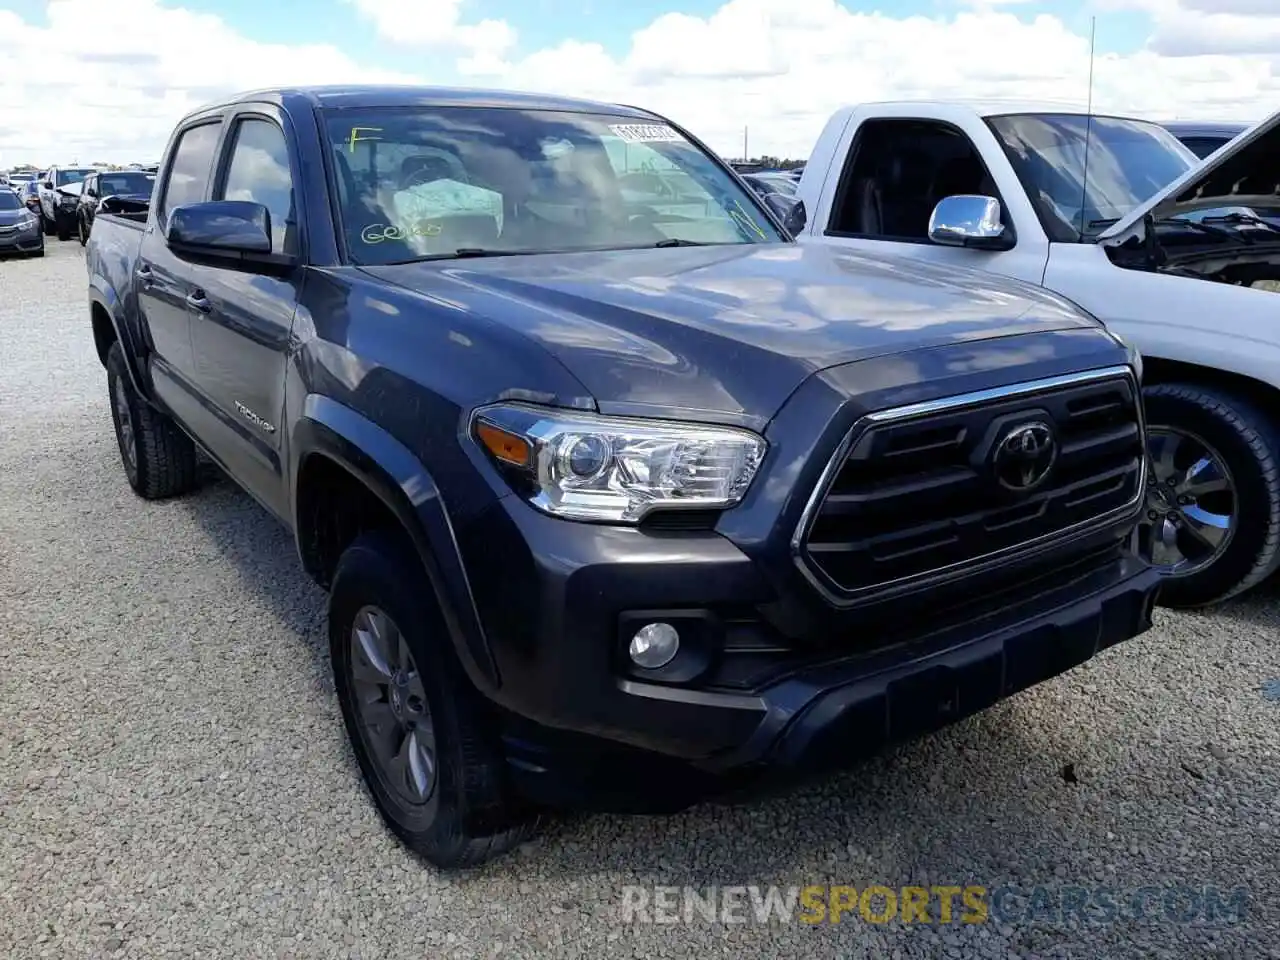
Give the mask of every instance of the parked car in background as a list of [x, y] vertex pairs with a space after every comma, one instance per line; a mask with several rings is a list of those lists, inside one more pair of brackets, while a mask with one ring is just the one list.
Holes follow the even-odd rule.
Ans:
[[773, 194], [789, 199], [795, 199], [798, 187], [798, 181], [781, 172], [771, 172], [767, 173], [753, 173], [743, 174], [743, 177], [752, 188], [763, 197]]
[[[329, 591], [328, 646], [341, 711], [360, 770], [386, 823], [407, 845], [441, 867], [475, 863], [518, 844], [543, 806], [672, 811], [731, 787], [841, 767], [889, 742], [944, 726], [1147, 630], [1160, 578], [1133, 548], [1146, 474], [1137, 354], [1066, 299], [990, 273], [795, 244], [767, 205], [689, 134], [644, 109], [527, 94], [397, 87], [259, 91], [191, 113], [175, 128], [147, 214], [99, 213], [86, 249], [91, 332], [103, 365], [124, 475], [140, 497], [159, 500], [194, 488], [198, 446], [292, 530], [306, 571]], [[665, 183], [617, 184], [634, 170], [663, 170]]]
[[1160, 124], [1175, 136], [1202, 160], [1231, 141], [1249, 128], [1250, 124], [1234, 122], [1171, 121]]
[[970, 266], [1037, 283], [1090, 311], [1140, 350], [1145, 362], [1145, 390], [1152, 471], [1142, 536], [1144, 549], [1168, 575], [1161, 596], [1169, 606], [1201, 606], [1221, 601], [1261, 581], [1280, 565], [1280, 322], [1280, 229], [1275, 158], [1280, 152], [1279, 113], [1202, 161], [1162, 126], [1139, 119], [1084, 114], [1059, 107], [908, 102], [871, 104], [843, 109], [830, 118], [806, 167], [796, 214], [804, 240], [859, 254], [892, 253], [918, 261]]
[[20, 253], [35, 256], [44, 256], [44, 235], [41, 229], [38, 215], [24, 205], [16, 192], [3, 187], [0, 191], [0, 254]]
[[21, 183], [15, 191], [24, 205], [39, 217], [41, 212], [39, 193], [39, 182], [34, 179]]
[[155, 174], [125, 170], [90, 174], [83, 181], [76, 218], [76, 232], [81, 245], [86, 245], [97, 212], [139, 212], [147, 210], [155, 181]]
[[46, 234], [56, 234], [59, 240], [69, 240], [74, 229], [79, 197], [77, 188], [69, 191], [63, 188], [78, 184], [88, 175], [96, 171], [90, 167], [55, 167], [47, 170], [40, 187], [40, 204]]

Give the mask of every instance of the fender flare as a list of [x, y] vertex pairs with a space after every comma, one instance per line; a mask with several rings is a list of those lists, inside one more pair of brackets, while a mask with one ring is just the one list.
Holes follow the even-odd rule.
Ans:
[[92, 321], [93, 306], [101, 307], [111, 323], [116, 339], [122, 346], [128, 371], [135, 391], [150, 404], [152, 395], [149, 380], [145, 375], [139, 350], [131, 328], [127, 321], [123, 304], [114, 288], [100, 275], [95, 273], [90, 275], [89, 294]]
[[318, 454], [331, 460], [377, 496], [399, 521], [413, 543], [429, 579], [460, 662], [477, 688], [492, 695], [501, 685], [497, 665], [484, 634], [452, 524], [436, 483], [418, 458], [396, 438], [358, 412], [331, 398], [313, 394], [306, 396], [301, 414], [292, 431], [291, 509], [299, 548], [297, 514], [299, 469], [309, 455]]

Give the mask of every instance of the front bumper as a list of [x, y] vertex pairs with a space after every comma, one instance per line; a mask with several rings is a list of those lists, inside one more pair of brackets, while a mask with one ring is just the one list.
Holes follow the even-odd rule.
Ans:
[[[732, 544], [717, 535], [664, 537], [564, 522], [536, 516], [521, 503], [506, 503], [463, 536], [464, 550], [488, 553], [489, 573], [475, 581], [489, 636], [503, 638], [494, 648], [502, 681], [493, 698], [505, 708], [508, 756], [522, 791], [547, 803], [622, 810], [678, 809], [737, 782], [791, 780], [849, 764], [892, 743], [938, 729], [1071, 668], [1150, 627], [1160, 576], [1133, 553], [1122, 526], [1099, 532], [1048, 565], [1032, 568], [1016, 591], [952, 604], [904, 625], [898, 637], [884, 645], [863, 642], [866, 616], [832, 613], [825, 621], [825, 642], [787, 635], [791, 618], [779, 613], [771, 587], [754, 564]], [[714, 648], [700, 675], [685, 683], [661, 682], [630, 667], [624, 653], [636, 616], [675, 622], [685, 635]], [[504, 549], [512, 540], [495, 536], [513, 517], [521, 520], [531, 553]], [[557, 536], [556, 553], [538, 551], [543, 536]]]
[[27, 252], [35, 252], [43, 248], [44, 240], [42, 232], [37, 224], [34, 229], [12, 229], [0, 228], [0, 253]]

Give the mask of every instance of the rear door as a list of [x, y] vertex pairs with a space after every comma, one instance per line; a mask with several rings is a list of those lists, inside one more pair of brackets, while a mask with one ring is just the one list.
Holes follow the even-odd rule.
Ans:
[[149, 360], [155, 393], [180, 421], [198, 433], [201, 421], [206, 419], [195, 383], [195, 369], [191, 341], [191, 311], [187, 301], [193, 290], [192, 266], [172, 253], [165, 238], [169, 214], [176, 206], [204, 200], [208, 195], [223, 121], [220, 115], [198, 119], [177, 134], [152, 216], [148, 218], [135, 268], [134, 284], [139, 312], [150, 340]]
[[[229, 266], [201, 265], [191, 270], [194, 287], [190, 304], [196, 378], [202, 397], [216, 417], [205, 431], [210, 451], [263, 503], [282, 516], [287, 516], [288, 500], [282, 465], [284, 380], [293, 319], [303, 275], [301, 267], [282, 273], [266, 273]], [[282, 112], [270, 105], [245, 104], [230, 116], [211, 198], [261, 203], [269, 210], [273, 252], [301, 256], [300, 204], [295, 186], [300, 180], [294, 137]]]
[[[823, 244], [873, 254], [889, 254], [986, 270], [1038, 284], [1042, 281], [1048, 257], [1048, 241], [1036, 223], [1023, 223], [1023, 233], [1034, 232], [1035, 236], [1017, 235], [1008, 199], [1022, 200], [1019, 185], [999, 182], [1003, 169], [992, 172], [968, 130], [937, 118], [869, 117], [847, 132], [843, 166], [830, 201], [815, 212], [827, 222], [813, 225]], [[928, 223], [934, 207], [944, 197], [963, 194], [992, 195], [1001, 202], [1003, 224], [1015, 243], [1012, 249], [997, 251], [938, 245], [928, 238]]]

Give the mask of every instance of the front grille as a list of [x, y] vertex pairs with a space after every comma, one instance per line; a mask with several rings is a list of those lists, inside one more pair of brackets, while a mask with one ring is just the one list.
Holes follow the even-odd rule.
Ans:
[[[825, 473], [797, 534], [797, 557], [830, 596], [845, 601], [945, 576], [962, 576], [1008, 556], [1109, 521], [1135, 507], [1143, 492], [1144, 456], [1139, 390], [1128, 368], [1113, 369], [1021, 385], [1005, 390], [965, 396], [873, 414], [860, 420]], [[1058, 452], [1044, 479], [1029, 490], [1010, 489], [1026, 482], [1004, 454], [996, 467], [996, 446], [1029, 425], [1047, 425]]]

